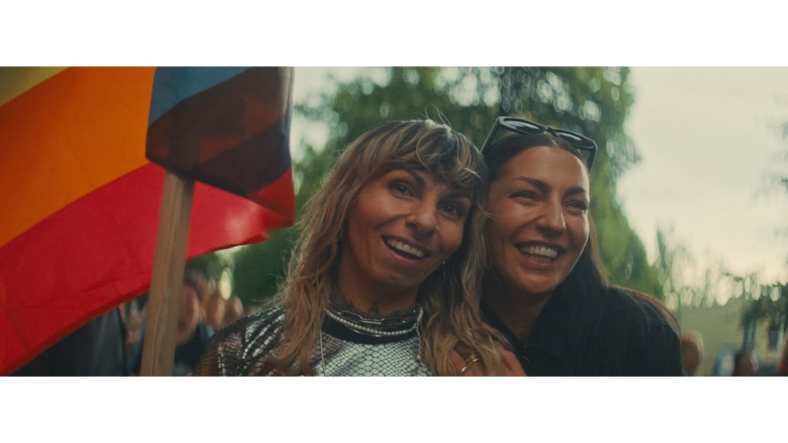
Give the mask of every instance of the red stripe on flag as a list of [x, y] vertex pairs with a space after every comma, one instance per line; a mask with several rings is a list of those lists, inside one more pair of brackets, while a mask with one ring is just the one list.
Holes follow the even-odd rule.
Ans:
[[[8, 374], [30, 361], [38, 354], [96, 316], [144, 292], [148, 287], [152, 269], [164, 174], [164, 170], [153, 164], [147, 164], [78, 199], [0, 248], [0, 375]], [[236, 195], [196, 182], [187, 258], [222, 248], [261, 241], [265, 230], [292, 225], [292, 212], [273, 205], [268, 209]], [[290, 180], [289, 171], [281, 180]]]
[[294, 193], [292, 174], [292, 169], [288, 169], [279, 179], [265, 188], [257, 192], [249, 191], [246, 197], [265, 206], [281, 214], [286, 215], [292, 220], [294, 219], [295, 209], [295, 202], [293, 197]]

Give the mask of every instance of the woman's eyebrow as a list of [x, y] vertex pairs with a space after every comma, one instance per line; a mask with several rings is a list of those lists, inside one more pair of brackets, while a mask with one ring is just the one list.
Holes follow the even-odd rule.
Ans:
[[538, 188], [541, 192], [546, 193], [550, 191], [551, 187], [546, 183], [540, 180], [524, 176], [520, 176], [513, 179], [519, 181], [524, 181]]
[[426, 184], [425, 180], [418, 174], [416, 172], [409, 170], [404, 170], [411, 175], [417, 183], [419, 186], [423, 188]]
[[[524, 176], [520, 176], [515, 178], [515, 180], [524, 181], [536, 187], [543, 193], [548, 193], [552, 189], [550, 185], [543, 181], [529, 177]], [[580, 186], [568, 188], [564, 195], [587, 194], [588, 190]]]
[[469, 191], [466, 191], [459, 190], [451, 192], [442, 198], [443, 200], [450, 199], [455, 199], [462, 198], [466, 199], [471, 200], [471, 196]]
[[573, 187], [568, 189], [565, 193], [565, 195], [586, 194], [587, 194], [587, 190], [585, 188], [579, 187]]

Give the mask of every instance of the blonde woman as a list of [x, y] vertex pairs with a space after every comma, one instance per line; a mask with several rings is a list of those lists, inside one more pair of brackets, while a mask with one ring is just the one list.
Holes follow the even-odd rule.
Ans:
[[502, 350], [499, 335], [481, 321], [477, 305], [485, 256], [481, 225], [484, 217], [479, 199], [483, 197], [483, 161], [478, 150], [466, 137], [441, 124], [426, 120], [387, 123], [363, 134], [349, 146], [299, 222], [301, 231], [282, 292], [282, 297], [275, 306], [240, 321], [216, 335], [198, 367], [197, 375], [444, 375], [523, 374], [514, 356]]

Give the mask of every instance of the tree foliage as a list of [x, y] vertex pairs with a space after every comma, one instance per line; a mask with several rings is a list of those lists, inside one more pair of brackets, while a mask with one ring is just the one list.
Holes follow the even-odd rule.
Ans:
[[780, 283], [773, 284], [755, 285], [751, 285], [750, 292], [746, 296], [752, 299], [748, 305], [742, 312], [740, 321], [742, 326], [755, 325], [762, 322], [768, 321], [770, 330], [786, 330], [788, 317], [788, 285]]
[[[788, 285], [778, 282], [756, 285], [754, 280], [751, 285], [751, 301], [740, 317], [742, 326], [754, 325], [764, 321], [769, 321], [770, 330], [788, 330]], [[785, 168], [788, 163], [788, 144], [785, 144], [785, 148], [780, 154], [776, 162], [771, 165], [774, 169], [769, 173], [772, 183], [773, 190], [788, 193], [788, 172]], [[783, 122], [775, 127], [778, 137], [788, 142], [788, 122]], [[743, 281], [748, 277], [753, 280], [752, 276], [742, 277], [734, 276]]]
[[[581, 67], [534, 68], [471, 68], [396, 67], [369, 69], [352, 81], [337, 83], [335, 91], [304, 103], [296, 103], [294, 110], [309, 119], [329, 124], [330, 131], [326, 147], [307, 146], [302, 160], [294, 165], [294, 176], [298, 185], [297, 206], [299, 213], [304, 204], [320, 187], [340, 150], [364, 132], [385, 121], [428, 117], [449, 124], [481, 145], [497, 115], [518, 116], [550, 125], [580, 132], [594, 139], [600, 148], [592, 173], [592, 213], [599, 237], [602, 257], [614, 283], [637, 289], [660, 298], [663, 294], [658, 269], [649, 263], [642, 242], [630, 226], [617, 199], [617, 180], [639, 157], [635, 146], [624, 130], [624, 123], [634, 99], [628, 80], [629, 68]], [[274, 293], [277, 281], [281, 280], [296, 233], [292, 228], [273, 234], [270, 241], [242, 249], [236, 256], [234, 276], [238, 295], [247, 300], [265, 299]]]

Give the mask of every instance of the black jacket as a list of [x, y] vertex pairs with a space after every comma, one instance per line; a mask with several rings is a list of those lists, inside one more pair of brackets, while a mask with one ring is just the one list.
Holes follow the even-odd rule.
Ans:
[[532, 376], [666, 376], [683, 375], [679, 338], [664, 317], [649, 303], [636, 297], [625, 289], [609, 287], [599, 296], [587, 299], [573, 298], [563, 292], [556, 292], [550, 299], [537, 319], [527, 345], [521, 341], [482, 303], [482, 310], [487, 322], [503, 333], [513, 346], [526, 374]]

